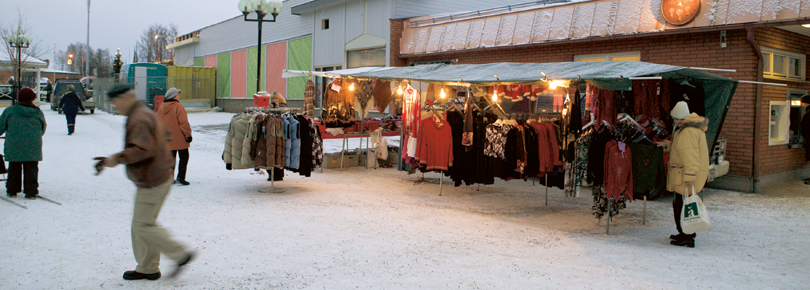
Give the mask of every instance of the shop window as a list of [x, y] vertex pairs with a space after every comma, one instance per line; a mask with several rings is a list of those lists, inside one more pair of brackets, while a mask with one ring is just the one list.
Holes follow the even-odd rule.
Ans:
[[622, 52], [618, 53], [601, 54], [583, 55], [578, 55], [574, 57], [574, 62], [587, 62], [610, 61], [640, 61], [640, 52]]
[[321, 24], [322, 24], [321, 26], [321, 30], [328, 30], [329, 28], [329, 19], [322, 19]]
[[386, 47], [379, 47], [381, 48], [376, 48], [359, 50], [347, 51], [347, 68], [372, 67], [382, 67], [386, 66]]
[[772, 48], [766, 47], [762, 47], [763, 61], [763, 73], [764, 77], [776, 79], [800, 81], [805, 81], [805, 75], [806, 55], [802, 54], [793, 53]]
[[770, 101], [769, 112], [769, 145], [779, 145], [788, 144], [788, 101]]
[[807, 91], [797, 90], [788, 90], [788, 94], [787, 99], [790, 105], [788, 123], [789, 128], [788, 133], [789, 140], [787, 145], [789, 149], [803, 148], [804, 136], [801, 135], [801, 122], [804, 117], [805, 110], [801, 105], [801, 98], [808, 93]]

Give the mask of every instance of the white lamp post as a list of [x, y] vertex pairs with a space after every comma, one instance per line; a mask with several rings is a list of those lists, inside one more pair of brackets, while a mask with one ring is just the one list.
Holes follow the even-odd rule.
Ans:
[[31, 40], [30, 38], [24, 35], [24, 31], [22, 29], [18, 29], [15, 34], [8, 36], [6, 40], [11, 47], [16, 48], [17, 52], [17, 70], [15, 78], [13, 97], [12, 100], [12, 104], [16, 104], [17, 100], [17, 95], [21, 89], [21, 71], [22, 61], [21, 50], [29, 47]]

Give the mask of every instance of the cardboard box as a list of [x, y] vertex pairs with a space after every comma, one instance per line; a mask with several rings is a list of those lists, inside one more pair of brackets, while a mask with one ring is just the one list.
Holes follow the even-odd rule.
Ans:
[[[341, 153], [333, 153], [331, 154], [324, 154], [324, 158], [323, 167], [326, 169], [341, 169]], [[357, 167], [359, 163], [359, 155], [351, 154], [345, 154], [343, 157], [343, 168]]]

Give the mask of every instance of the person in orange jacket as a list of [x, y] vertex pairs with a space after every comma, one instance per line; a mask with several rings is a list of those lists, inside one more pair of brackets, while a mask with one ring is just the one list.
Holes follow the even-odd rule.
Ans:
[[167, 92], [163, 103], [158, 110], [158, 115], [171, 133], [171, 140], [168, 147], [172, 152], [172, 157], [176, 160], [178, 153], [180, 158], [177, 173], [176, 183], [184, 185], [189, 185], [190, 183], [186, 181], [186, 175], [189, 158], [189, 148], [192, 141], [192, 133], [185, 108], [179, 101], [183, 91], [176, 88], [170, 88]]

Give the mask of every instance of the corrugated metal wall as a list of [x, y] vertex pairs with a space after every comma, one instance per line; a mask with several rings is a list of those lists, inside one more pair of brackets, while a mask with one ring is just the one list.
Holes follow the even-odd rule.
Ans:
[[198, 57], [194, 59], [194, 66], [197, 67], [201, 67], [205, 66], [205, 58], [201, 57]]
[[[345, 4], [339, 4], [314, 13], [314, 43], [313, 45], [316, 49], [313, 62], [314, 66], [320, 66], [343, 65], [344, 61], [345, 33]], [[321, 30], [321, 24], [323, 19], [329, 19], [331, 27], [327, 30]]]
[[218, 64], [217, 55], [209, 55], [211, 56], [206, 56], [204, 62], [204, 66], [209, 67], [214, 67], [214, 68], [218, 67]]
[[[196, 48], [195, 56], [203, 56], [257, 45], [258, 30], [256, 22], [246, 22], [241, 15], [239, 16], [205, 28], [200, 31], [200, 42], [192, 45]], [[310, 0], [290, 0], [284, 2], [284, 7], [282, 12], [278, 17], [275, 23], [263, 23], [262, 43], [271, 43], [302, 36], [312, 33], [312, 14], [299, 16], [290, 14], [290, 8], [296, 5], [309, 1]], [[234, 16], [238, 15], [239, 13], [234, 4]], [[250, 14], [248, 18], [255, 18], [255, 14]]]
[[367, 0], [366, 5], [366, 16], [367, 18], [366, 33], [388, 39], [390, 39], [390, 22], [392, 10], [391, 0]]
[[[258, 51], [255, 47], [248, 49], [247, 60], [247, 98], [252, 98], [253, 95], [257, 93], [256, 87], [257, 77], [257, 71], [258, 67], [257, 64]], [[261, 82], [260, 86], [261, 90], [265, 90], [266, 84], [266, 46], [262, 46], [262, 49], [261, 68], [262, 66], [261, 75], [259, 78]]]
[[519, 0], [391, 0], [395, 2], [392, 18], [407, 18], [411, 17], [432, 15], [444, 13], [459, 12], [503, 6], [524, 2]]
[[231, 94], [230, 98], [246, 98], [246, 94], [247, 59], [247, 50], [239, 50], [231, 53]]
[[216, 61], [217, 73], [217, 98], [230, 98], [231, 88], [230, 90], [231, 58], [231, 52], [225, 52], [215, 56]]
[[[288, 69], [293, 70], [310, 70], [312, 67], [312, 37], [294, 40], [289, 42], [289, 50]], [[305, 77], [299, 77], [289, 78], [287, 81], [287, 99], [304, 99], [304, 87], [308, 77], [304, 76]]]
[[287, 42], [281, 42], [279, 43], [271, 44], [266, 46], [266, 59], [267, 65], [266, 70], [267, 74], [266, 87], [266, 91], [271, 93], [276, 91], [287, 97], [287, 84], [286, 79], [282, 78], [282, 71], [287, 68]]
[[350, 1], [345, 4], [345, 38], [343, 39], [344, 43], [337, 44], [344, 48], [346, 43], [360, 36], [364, 33], [364, 0], [359, 0], [357, 1]]

